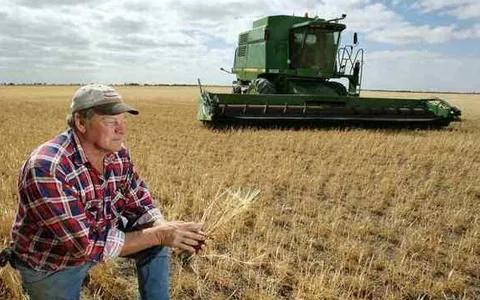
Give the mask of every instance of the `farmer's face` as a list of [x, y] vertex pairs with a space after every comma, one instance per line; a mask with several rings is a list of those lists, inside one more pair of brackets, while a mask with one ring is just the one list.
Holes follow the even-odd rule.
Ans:
[[105, 153], [120, 151], [127, 130], [126, 123], [126, 117], [124, 113], [120, 114], [114, 115], [102, 115], [96, 114], [89, 120], [85, 124], [85, 129], [84, 136], [86, 142], [91, 144], [95, 149]]

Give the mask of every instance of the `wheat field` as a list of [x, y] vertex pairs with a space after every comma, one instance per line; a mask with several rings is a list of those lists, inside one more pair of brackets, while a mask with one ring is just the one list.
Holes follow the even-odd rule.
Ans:
[[[127, 143], [140, 174], [146, 181], [159, 206], [168, 219], [200, 220], [206, 208], [220, 191], [227, 189], [256, 189], [261, 193], [250, 209], [229, 223], [225, 230], [209, 241], [205, 250], [185, 265], [176, 253], [172, 253], [172, 299], [480, 299], [480, 95], [454, 94], [435, 94], [458, 106], [463, 112], [463, 121], [441, 130], [411, 130], [340, 128], [293, 130], [243, 128], [220, 130], [205, 129], [195, 118], [198, 89], [194, 87], [118, 87], [118, 91], [142, 113], [137, 117], [129, 118]], [[1, 116], [0, 121], [0, 247], [7, 245], [10, 229], [17, 205], [16, 178], [19, 168], [32, 149], [65, 129], [65, 118], [75, 86], [14, 87], [0, 87]], [[82, 292], [82, 299], [136, 299], [136, 278], [131, 261], [120, 260], [95, 267]], [[0, 269], [0, 298], [23, 299], [18, 276], [12, 268]], [[367, 92], [361, 96], [414, 97], [424, 98], [434, 94]], [[210, 91], [227, 90], [219, 87], [206, 87]]]

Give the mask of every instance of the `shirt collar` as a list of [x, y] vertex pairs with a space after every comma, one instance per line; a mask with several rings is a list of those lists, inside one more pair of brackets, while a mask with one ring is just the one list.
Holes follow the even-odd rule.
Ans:
[[[71, 137], [71, 141], [72, 151], [70, 154], [72, 157], [72, 161], [78, 165], [85, 165], [86, 163], [90, 163], [82, 147], [79, 139], [77, 135], [73, 129], [69, 129], [68, 133]], [[115, 158], [115, 153], [112, 152], [105, 155], [104, 160], [104, 164], [107, 165], [113, 162]]]
[[80, 141], [78, 137], [73, 129], [69, 129], [68, 133], [71, 137], [72, 153], [71, 151], [72, 161], [78, 165], [82, 165], [87, 164], [88, 160], [84, 151], [81, 145]]

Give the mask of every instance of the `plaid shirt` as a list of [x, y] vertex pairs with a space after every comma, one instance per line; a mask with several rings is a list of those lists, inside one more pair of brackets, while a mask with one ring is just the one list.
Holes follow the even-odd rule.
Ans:
[[12, 229], [12, 240], [11, 247], [20, 260], [37, 270], [57, 270], [71, 266], [77, 266], [89, 261], [97, 262], [117, 257], [123, 247], [125, 235], [118, 227], [127, 223], [137, 225], [163, 219], [159, 210], [154, 208], [151, 196], [145, 184], [139, 177], [133, 166], [126, 148], [106, 156], [104, 160], [104, 175], [97, 172], [88, 161], [76, 134], [70, 129], [34, 150], [22, 168], [18, 179], [19, 205], [15, 222]]

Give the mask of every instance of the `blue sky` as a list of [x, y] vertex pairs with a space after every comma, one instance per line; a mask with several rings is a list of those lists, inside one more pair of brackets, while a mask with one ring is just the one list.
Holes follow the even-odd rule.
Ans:
[[346, 12], [347, 17], [343, 22], [348, 26], [341, 41], [350, 42], [354, 31], [359, 33], [361, 47], [365, 49], [363, 87], [369, 89], [444, 91], [480, 91], [480, 82], [477, 78], [480, 72], [480, 0], [402, 0], [384, 1], [362, 0], [331, 0], [313, 1], [257, 0], [191, 1], [183, 0], [145, 1], [123, 0], [109, 1], [87, 0], [0, 0], [0, 82], [12, 82], [83, 83], [92, 82], [115, 83], [133, 82], [148, 83], [195, 83], [198, 77], [205, 83], [228, 84], [236, 78], [220, 71], [220, 67], [231, 68], [238, 33], [249, 29], [255, 19], [269, 15], [287, 14], [318, 16], [325, 18], [335, 18]]

